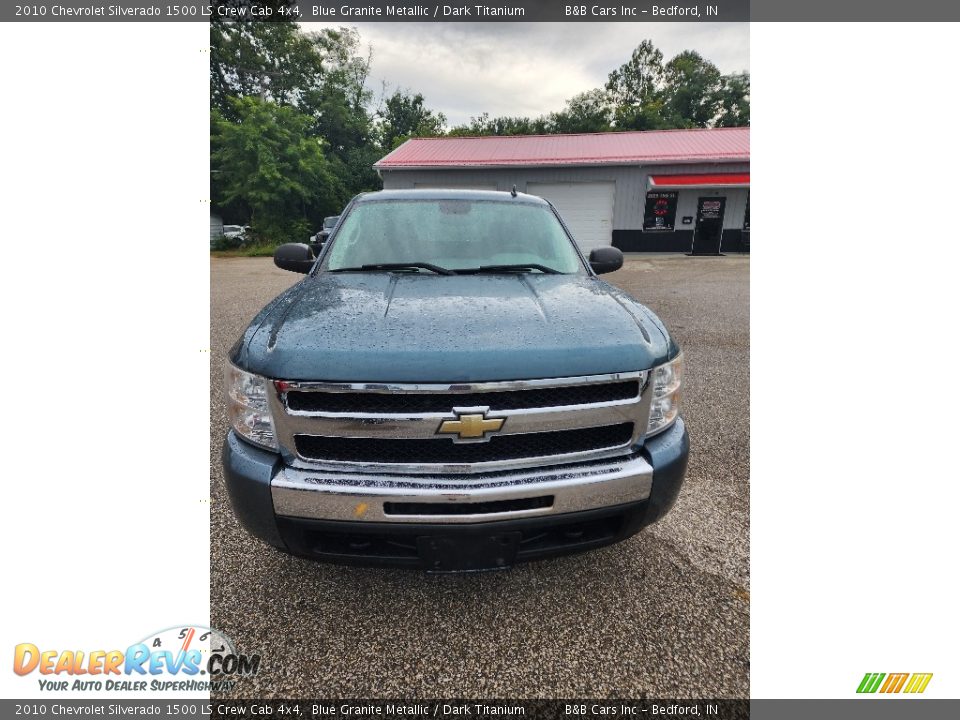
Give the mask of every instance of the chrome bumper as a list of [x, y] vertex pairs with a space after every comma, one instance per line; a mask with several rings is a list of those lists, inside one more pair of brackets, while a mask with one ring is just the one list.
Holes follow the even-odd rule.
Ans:
[[[270, 485], [275, 514], [281, 516], [322, 520], [338, 520], [362, 522], [471, 523], [577, 512], [645, 500], [650, 496], [654, 469], [641, 455], [633, 455], [591, 463], [482, 475], [407, 476], [330, 472], [284, 467], [272, 478]], [[549, 504], [529, 509], [509, 510], [491, 509], [487, 503], [551, 497]], [[388, 504], [410, 503], [437, 505], [429, 514], [403, 514], [384, 506]], [[474, 513], [463, 505], [485, 503]], [[445, 513], [443, 507], [456, 503], [457, 512]]]

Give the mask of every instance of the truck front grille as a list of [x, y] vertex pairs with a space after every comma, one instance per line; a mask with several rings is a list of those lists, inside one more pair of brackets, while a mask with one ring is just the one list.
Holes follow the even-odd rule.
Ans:
[[453, 403], [461, 407], [486, 406], [493, 410], [504, 410], [585, 405], [638, 398], [640, 390], [639, 381], [632, 380], [623, 382], [503, 391], [451, 395], [434, 393], [316, 392], [292, 391], [287, 393], [287, 406], [290, 411], [302, 412], [397, 414], [449, 412]]
[[649, 372], [641, 371], [598, 376], [553, 379], [447, 384], [376, 384], [273, 381], [269, 400], [279, 444], [289, 461], [302, 468], [323, 466], [329, 470], [414, 474], [451, 473], [478, 473], [607, 459], [629, 453], [642, 441], [648, 420], [651, 398]]
[[620, 447], [630, 442], [634, 427], [632, 423], [623, 423], [616, 425], [572, 430], [493, 436], [485, 443], [455, 443], [449, 438], [411, 439], [356, 438], [297, 435], [295, 441], [298, 454], [307, 459], [360, 463], [447, 464], [477, 463], [588, 452]]

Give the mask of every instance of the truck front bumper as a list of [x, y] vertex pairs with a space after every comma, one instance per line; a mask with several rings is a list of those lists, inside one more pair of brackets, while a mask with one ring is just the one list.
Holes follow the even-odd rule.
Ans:
[[672, 428], [650, 439], [634, 454], [620, 458], [546, 468], [473, 475], [411, 476], [320, 471], [287, 467], [277, 454], [254, 448], [230, 432], [225, 441], [223, 455], [226, 484], [237, 517], [250, 533], [276, 546], [315, 559], [356, 564], [416, 566], [435, 571], [458, 571], [508, 566], [514, 562], [580, 551], [622, 540], [663, 516], [676, 501], [686, 468], [690, 441], [680, 418]]

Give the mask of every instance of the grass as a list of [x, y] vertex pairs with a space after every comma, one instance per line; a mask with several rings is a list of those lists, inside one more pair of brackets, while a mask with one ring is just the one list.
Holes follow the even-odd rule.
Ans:
[[242, 248], [225, 250], [211, 250], [211, 256], [220, 258], [243, 257], [272, 257], [277, 246], [270, 243], [270, 245], [259, 245]]

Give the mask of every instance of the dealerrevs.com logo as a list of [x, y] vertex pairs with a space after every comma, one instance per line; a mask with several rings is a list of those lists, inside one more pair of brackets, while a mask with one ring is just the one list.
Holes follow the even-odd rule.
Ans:
[[40, 691], [151, 691], [202, 692], [231, 690], [239, 677], [256, 675], [260, 664], [260, 655], [239, 654], [230, 638], [218, 631], [204, 626], [187, 625], [168, 628], [151, 634], [121, 650], [67, 650], [43, 649], [32, 643], [21, 643], [15, 646], [13, 670], [19, 676], [37, 675]]
[[894, 694], [898, 693], [915, 694], [923, 693], [933, 676], [933, 673], [871, 673], [867, 672], [864, 676], [855, 692], [862, 694], [879, 693], [884, 694]]

